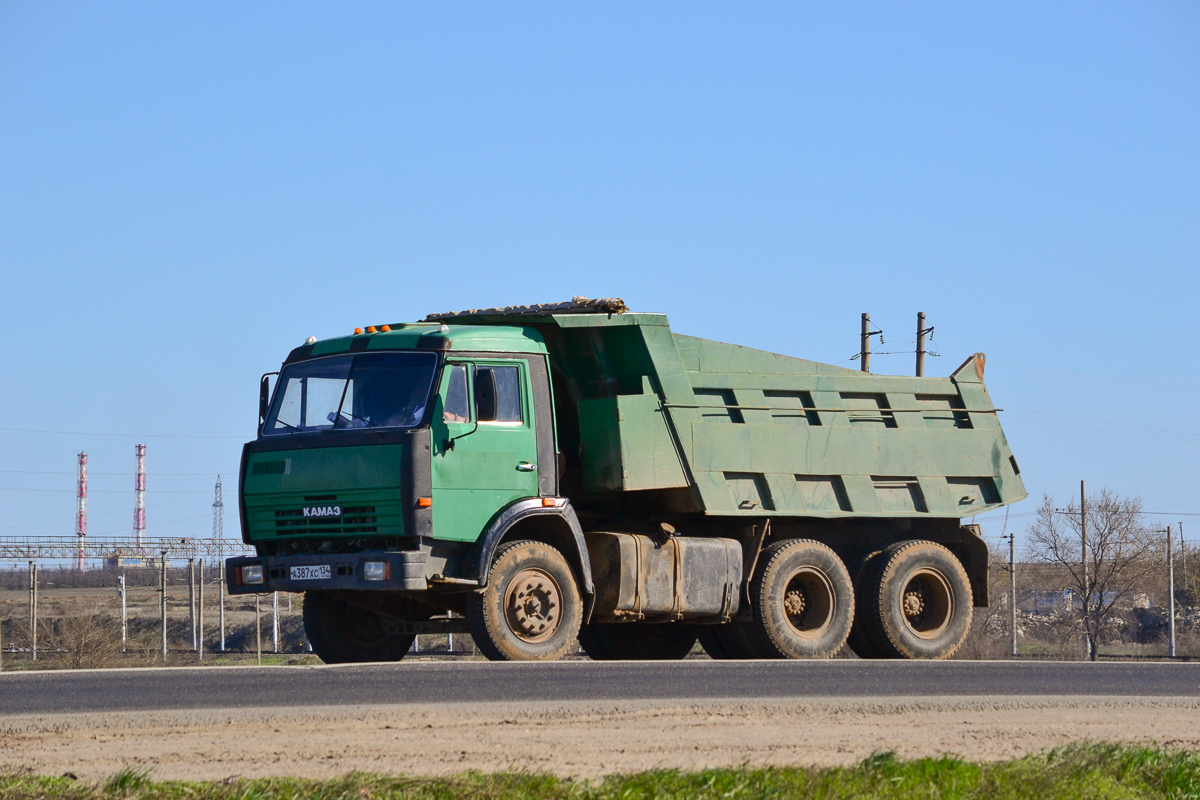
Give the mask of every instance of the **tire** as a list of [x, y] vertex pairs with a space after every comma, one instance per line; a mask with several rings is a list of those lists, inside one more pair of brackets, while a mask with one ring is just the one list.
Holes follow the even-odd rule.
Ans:
[[757, 659], [766, 657], [757, 650], [747, 634], [748, 623], [733, 621], [723, 624], [697, 626], [699, 630], [698, 640], [705, 652], [714, 660], [734, 660]]
[[561, 659], [574, 643], [579, 632], [583, 606], [572, 569], [560, 552], [551, 546], [535, 541], [518, 541], [502, 545], [497, 551], [489, 572], [487, 586], [479, 593], [471, 595], [467, 600], [466, 613], [469, 629], [478, 648], [488, 659], [496, 661], [549, 661]]
[[864, 617], [870, 601], [863, 592], [869, 582], [866, 578], [875, 562], [882, 551], [874, 551], [859, 559], [852, 573], [852, 580], [855, 592], [855, 618], [846, 645], [861, 659], [877, 659], [883, 656], [873, 640], [871, 630]]
[[302, 612], [305, 634], [315, 653], [326, 664], [399, 661], [410, 651], [416, 634], [396, 635], [388, 634], [376, 613], [350, 604], [320, 592], [305, 592]]
[[776, 658], [829, 658], [836, 654], [847, 641], [854, 619], [854, 590], [848, 571], [836, 553], [824, 544], [809, 540], [791, 540], [774, 544], [763, 552], [761, 567], [752, 584], [751, 598], [756, 619], [750, 627], [751, 640], [757, 650]]
[[592, 660], [682, 660], [691, 652], [698, 638], [695, 627], [681, 623], [594, 623], [582, 626], [579, 635], [580, 645]]
[[893, 544], [880, 553], [866, 572], [863, 596], [867, 602], [862, 615], [868, 636], [883, 658], [926, 659], [947, 659], [957, 651], [969, 633], [973, 612], [973, 599], [968, 576], [958, 559], [946, 548], [933, 542], [917, 540]]

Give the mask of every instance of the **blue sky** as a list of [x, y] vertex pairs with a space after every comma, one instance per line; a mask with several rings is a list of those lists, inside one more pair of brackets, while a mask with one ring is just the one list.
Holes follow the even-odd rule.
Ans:
[[[129, 535], [134, 443], [148, 443], [148, 536], [205, 536], [216, 473], [234, 497], [240, 441], [253, 435], [258, 377], [307, 336], [329, 337], [363, 325], [467, 307], [619, 295], [634, 309], [666, 312], [677, 331], [853, 367], [861, 311], [886, 332], [885, 351], [910, 350], [917, 310], [937, 328], [929, 373], [945, 375], [977, 349], [989, 355], [987, 380], [1031, 493], [1008, 524], [1022, 529], [1044, 490], [1065, 503], [1080, 481], [1137, 495], [1200, 538], [1200, 504], [1196, 299], [1200, 236], [1200, 10], [1192, 3], [830, 4], [430, 4], [0, 3], [0, 332], [7, 344], [0, 410], [0, 536], [71, 534], [75, 453], [90, 452], [92, 535]], [[874, 371], [910, 375], [912, 355], [874, 356]]]

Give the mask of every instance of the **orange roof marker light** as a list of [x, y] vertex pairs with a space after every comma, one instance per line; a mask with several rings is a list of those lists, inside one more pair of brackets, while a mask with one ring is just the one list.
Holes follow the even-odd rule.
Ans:
[[363, 329], [361, 328], [356, 328], [355, 327], [354, 332], [355, 335], [359, 335], [363, 333]]
[[366, 330], [367, 333], [375, 333], [377, 329], [373, 326], [369, 326]]
[[380, 328], [381, 332], [390, 332], [392, 328], [388, 325], [384, 325]]

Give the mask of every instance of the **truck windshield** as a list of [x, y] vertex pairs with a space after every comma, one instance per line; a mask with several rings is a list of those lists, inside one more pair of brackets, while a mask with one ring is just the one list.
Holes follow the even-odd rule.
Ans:
[[343, 429], [394, 427], [413, 427], [421, 422], [429, 395], [437, 358], [433, 353], [385, 353], [381, 352], [329, 357], [290, 365], [283, 370], [263, 429], [264, 435]]

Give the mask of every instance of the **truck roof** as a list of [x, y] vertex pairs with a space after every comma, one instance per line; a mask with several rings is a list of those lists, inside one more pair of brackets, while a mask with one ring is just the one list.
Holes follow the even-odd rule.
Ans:
[[[631, 313], [619, 298], [589, 299], [577, 296], [568, 302], [469, 310], [429, 315], [422, 321], [370, 326], [353, 334], [319, 341], [294, 350], [287, 361], [360, 350], [429, 349], [468, 352], [530, 353], [546, 354], [548, 350], [539, 328], [548, 325], [562, 328], [648, 326], [670, 327], [666, 314]], [[369, 341], [365, 346], [353, 344], [364, 339]]]
[[[480, 325], [423, 323], [397, 323], [385, 326], [373, 326], [376, 330], [318, 341], [294, 350], [287, 361], [353, 351], [368, 350], [425, 349], [470, 352], [532, 353], [544, 354], [548, 351], [543, 337], [535, 327], [519, 325]], [[365, 346], [355, 342], [367, 341]]]

